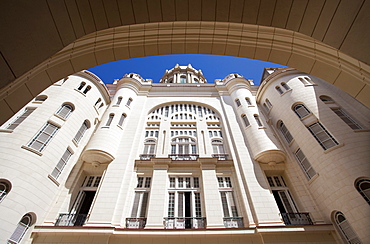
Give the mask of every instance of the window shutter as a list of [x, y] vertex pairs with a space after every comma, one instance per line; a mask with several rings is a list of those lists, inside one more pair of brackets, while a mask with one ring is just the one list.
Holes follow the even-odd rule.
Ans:
[[295, 212], [289, 201], [288, 197], [285, 191], [278, 191], [278, 193], [282, 202], [287, 213], [293, 213]]
[[141, 206], [140, 217], [143, 218], [146, 216], [147, 203], [148, 199], [148, 192], [144, 192], [142, 195], [142, 202]]
[[134, 202], [131, 215], [132, 218], [136, 218], [137, 217], [138, 207], [139, 207], [140, 195], [143, 193], [137, 192], [135, 194]]
[[184, 194], [181, 192], [179, 192], [178, 195], [178, 217], [183, 217], [183, 202]]
[[228, 206], [228, 204], [226, 196], [226, 192], [220, 192], [221, 196], [222, 205], [224, 214], [224, 217], [230, 217]]
[[24, 235], [28, 229], [29, 226], [24, 224], [20, 222], [19, 222], [15, 230], [9, 239], [10, 240], [15, 243], [19, 243]]
[[26, 108], [26, 109], [22, 115], [20, 116], [7, 127], [7, 129], [12, 130], [14, 129], [26, 119], [35, 109], [33, 108]]

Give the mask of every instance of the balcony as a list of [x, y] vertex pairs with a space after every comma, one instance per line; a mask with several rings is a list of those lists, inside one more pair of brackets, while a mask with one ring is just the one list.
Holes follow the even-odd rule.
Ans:
[[310, 217], [309, 213], [281, 213], [281, 215], [285, 224], [288, 225], [313, 225], [313, 223]]
[[170, 154], [167, 156], [173, 160], [197, 160], [199, 156], [198, 154]]
[[155, 155], [153, 154], [141, 154], [140, 156], [139, 154], [140, 160], [144, 161], [145, 160], [151, 160], [151, 158], [155, 158]]
[[133, 229], [144, 229], [144, 228], [146, 224], [146, 218], [126, 218], [126, 228]]
[[168, 218], [164, 218], [164, 223], [165, 229], [204, 229], [206, 226], [206, 218], [202, 217], [166, 217]]
[[213, 159], [214, 158], [217, 158], [219, 160], [228, 160], [228, 154], [212, 154]]
[[58, 219], [55, 224], [55, 226], [83, 226], [86, 220], [88, 215], [86, 214], [60, 214]]
[[243, 218], [241, 217], [226, 217], [222, 220], [224, 220], [224, 224], [225, 228], [240, 228], [244, 227], [243, 220]]

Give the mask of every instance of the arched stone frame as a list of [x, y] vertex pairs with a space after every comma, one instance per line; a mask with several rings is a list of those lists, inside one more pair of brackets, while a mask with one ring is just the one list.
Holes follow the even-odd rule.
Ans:
[[[194, 21], [177, 21], [173, 22], [149, 23], [123, 26], [103, 30], [86, 35], [66, 46], [60, 51], [24, 74], [20, 76], [10, 84], [0, 89], [0, 108], [3, 112], [0, 122], [4, 121], [11, 116], [41, 91], [56, 81], [80, 70], [113, 61], [130, 58], [164, 54], [189, 53], [216, 54], [250, 58], [268, 61], [286, 65], [316, 76], [336, 85], [366, 105], [370, 108], [370, 96], [366, 95], [370, 92], [370, 66], [359, 61], [313, 38], [297, 32], [279, 28], [237, 23]], [[351, 85], [347, 85], [350, 80]]]

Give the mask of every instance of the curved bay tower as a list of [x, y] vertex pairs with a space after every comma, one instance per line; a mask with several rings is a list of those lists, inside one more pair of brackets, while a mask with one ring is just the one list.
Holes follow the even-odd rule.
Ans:
[[201, 71], [189, 66], [178, 66], [166, 71], [159, 84], [133, 73], [127, 75], [111, 84], [105, 86], [99, 78], [90, 72], [82, 71], [57, 82], [39, 95], [0, 128], [0, 242], [12, 243], [230, 243], [370, 243], [370, 217], [369, 109], [337, 88], [317, 78], [290, 68], [265, 69], [260, 86], [238, 74], [231, 74], [221, 80], [209, 84]]

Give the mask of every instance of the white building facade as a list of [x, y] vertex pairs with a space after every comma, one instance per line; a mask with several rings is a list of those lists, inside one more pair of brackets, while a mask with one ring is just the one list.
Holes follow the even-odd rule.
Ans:
[[111, 84], [104, 86], [99, 78], [90, 72], [82, 71], [56, 83], [44, 91], [0, 128], [0, 241], [11, 243], [267, 243], [369, 243], [370, 214], [369, 109], [337, 88], [317, 78], [290, 68], [266, 69], [261, 84], [257, 85], [237, 74], [231, 74], [224, 79], [208, 83], [200, 70], [187, 66], [177, 66], [166, 72], [159, 83], [153, 83], [137, 74], [128, 74]]

